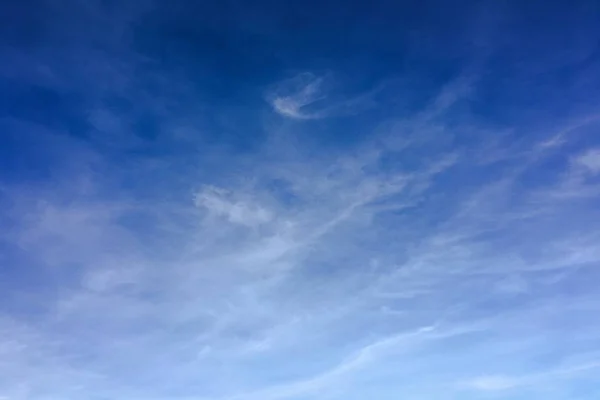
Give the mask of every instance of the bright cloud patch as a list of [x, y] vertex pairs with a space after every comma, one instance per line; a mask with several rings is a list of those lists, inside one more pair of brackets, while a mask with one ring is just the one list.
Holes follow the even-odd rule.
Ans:
[[207, 187], [195, 195], [195, 202], [197, 206], [203, 207], [210, 213], [223, 218], [233, 223], [248, 226], [254, 226], [263, 224], [269, 222], [274, 216], [266, 209], [257, 204], [240, 199], [236, 199], [235, 195], [225, 190], [214, 187]]
[[600, 172], [600, 149], [591, 149], [586, 152], [575, 159], [575, 163], [580, 166], [586, 169], [590, 174], [596, 174]]

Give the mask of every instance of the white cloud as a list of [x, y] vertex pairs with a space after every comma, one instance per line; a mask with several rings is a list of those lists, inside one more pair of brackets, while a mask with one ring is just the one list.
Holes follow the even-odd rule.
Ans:
[[593, 373], [593, 370], [600, 368], [600, 362], [596, 361], [582, 364], [556, 368], [537, 373], [524, 374], [520, 376], [492, 375], [487, 375], [478, 377], [463, 383], [463, 387], [479, 391], [490, 392], [499, 392], [517, 389], [521, 387], [532, 386], [543, 386], [554, 383], [558, 380], [571, 378], [580, 374]]
[[375, 98], [389, 86], [393, 86], [391, 82], [387, 82], [363, 93], [342, 98], [333, 93], [330, 87], [332, 79], [329, 75], [319, 76], [306, 72], [278, 83], [271, 88], [266, 97], [274, 111], [285, 117], [301, 120], [312, 120], [340, 116], [351, 115], [372, 107], [376, 104]]
[[284, 116], [297, 119], [312, 119], [319, 118], [319, 114], [302, 112], [302, 108], [323, 99], [325, 95], [322, 88], [323, 82], [323, 77], [317, 77], [310, 73], [302, 73], [293, 78], [279, 84], [267, 97], [275, 111]]
[[584, 168], [591, 174], [596, 174], [600, 172], [600, 149], [589, 149], [584, 153], [580, 155], [573, 160], [574, 164]]
[[271, 221], [275, 217], [269, 210], [250, 200], [238, 198], [235, 194], [227, 190], [211, 186], [205, 187], [195, 195], [195, 202], [197, 206], [206, 208], [208, 212], [217, 216], [222, 217], [233, 223], [251, 227], [261, 225]]

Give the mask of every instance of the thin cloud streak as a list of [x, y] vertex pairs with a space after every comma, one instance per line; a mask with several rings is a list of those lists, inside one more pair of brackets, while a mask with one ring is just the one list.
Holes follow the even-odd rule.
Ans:
[[275, 112], [285, 117], [297, 120], [316, 120], [333, 117], [340, 117], [353, 115], [375, 107], [377, 103], [376, 98], [393, 84], [389, 82], [378, 85], [372, 89], [360, 94], [341, 99], [331, 93], [331, 89], [326, 89], [327, 82], [334, 79], [329, 76], [317, 76], [309, 71], [278, 83], [266, 93], [266, 99]]

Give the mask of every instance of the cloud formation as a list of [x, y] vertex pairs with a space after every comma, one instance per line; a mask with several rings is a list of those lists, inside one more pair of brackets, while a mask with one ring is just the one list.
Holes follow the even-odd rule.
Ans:
[[597, 174], [600, 170], [600, 149], [589, 149], [584, 153], [575, 158], [574, 162], [575, 164], [584, 168], [591, 174]]
[[285, 117], [298, 120], [315, 120], [332, 117], [339, 117], [353, 115], [375, 107], [377, 95], [381, 94], [388, 86], [392, 86], [392, 82], [385, 82], [363, 93], [342, 97], [335, 93], [332, 74], [318, 76], [309, 72], [304, 72], [293, 77], [274, 84], [267, 93], [266, 98], [275, 112]]
[[321, 113], [303, 113], [302, 108], [323, 99], [325, 95], [322, 88], [323, 82], [323, 78], [319, 78], [309, 73], [303, 73], [285, 82], [272, 93], [268, 97], [275, 111], [287, 117], [301, 119], [311, 119], [320, 118]]
[[195, 195], [195, 204], [200, 207], [204, 207], [209, 213], [224, 218], [230, 222], [247, 226], [254, 226], [263, 224], [269, 222], [273, 217], [270, 212], [259, 205], [246, 201], [241, 200], [236, 200], [234, 195], [216, 187], [206, 187]]

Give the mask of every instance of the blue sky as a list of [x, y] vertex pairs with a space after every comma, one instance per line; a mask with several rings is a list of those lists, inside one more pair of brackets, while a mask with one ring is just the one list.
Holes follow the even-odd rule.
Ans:
[[247, 400], [596, 399], [600, 398], [600, 222], [600, 5], [594, 1], [299, 1], [174, 1], [26, 0], [0, 5], [0, 400]]

